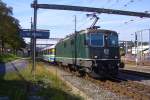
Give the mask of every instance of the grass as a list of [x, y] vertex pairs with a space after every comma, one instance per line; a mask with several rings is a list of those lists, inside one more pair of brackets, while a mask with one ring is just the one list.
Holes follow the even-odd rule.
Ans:
[[12, 61], [20, 58], [20, 57], [17, 56], [13, 54], [4, 54], [0, 55], [0, 62], [4, 62], [3, 63]]
[[50, 73], [43, 65], [43, 63], [37, 63], [37, 65], [35, 75], [36, 77], [34, 78], [32, 73], [31, 75], [31, 64], [25, 69], [20, 71], [8, 73], [0, 77], [2, 77], [0, 81], [0, 96], [7, 96], [12, 100], [28, 100], [26, 99], [30, 96], [39, 96], [43, 98], [45, 99], [43, 100], [81, 100], [81, 97], [78, 96], [73, 94], [68, 91], [69, 89], [64, 82], [57, 77], [58, 76], [53, 73]]

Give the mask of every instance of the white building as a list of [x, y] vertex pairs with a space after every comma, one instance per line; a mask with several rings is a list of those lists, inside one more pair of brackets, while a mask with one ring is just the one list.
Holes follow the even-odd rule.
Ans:
[[139, 53], [144, 54], [148, 54], [149, 52], [149, 45], [142, 45], [144, 46], [132, 47], [132, 54], [136, 54]]

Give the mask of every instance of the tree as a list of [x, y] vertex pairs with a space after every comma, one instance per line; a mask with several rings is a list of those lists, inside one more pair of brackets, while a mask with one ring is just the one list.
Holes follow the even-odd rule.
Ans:
[[5, 24], [7, 24], [6, 20], [5, 20], [8, 16], [12, 15], [12, 8], [8, 7], [5, 6], [7, 5], [0, 0], [0, 37], [2, 49], [2, 53], [4, 49], [4, 44], [5, 38], [4, 40], [5, 33], [4, 35], [5, 31], [5, 27], [6, 29]]
[[13, 15], [12, 10], [12, 8], [11, 7], [7, 7], [7, 5], [3, 2], [0, 0], [0, 37], [2, 49], [2, 53], [4, 52], [5, 44], [8, 44], [13, 50], [17, 50], [21, 48], [25, 47], [25, 43], [24, 41], [20, 36], [19, 32], [20, 28], [19, 21], [15, 18], [11, 15]]

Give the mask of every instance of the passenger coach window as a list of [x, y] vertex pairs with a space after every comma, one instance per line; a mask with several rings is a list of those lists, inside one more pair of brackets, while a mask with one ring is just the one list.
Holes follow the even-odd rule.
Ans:
[[99, 47], [103, 46], [104, 40], [104, 35], [101, 33], [91, 33], [90, 36], [90, 44], [91, 46], [95, 46]]
[[112, 34], [108, 36], [108, 44], [110, 47], [114, 47], [118, 46], [118, 36], [116, 34]]

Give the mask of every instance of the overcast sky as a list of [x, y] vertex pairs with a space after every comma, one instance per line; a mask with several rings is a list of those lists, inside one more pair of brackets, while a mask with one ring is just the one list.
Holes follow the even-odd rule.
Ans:
[[[39, 9], [38, 12], [38, 18], [37, 27], [41, 29], [49, 29], [51, 32], [50, 36], [52, 37], [56, 37], [60, 38], [64, 37], [69, 34], [74, 32], [74, 15], [78, 16], [77, 17], [77, 30], [85, 29], [86, 28], [90, 26], [92, 22], [92, 20], [85, 15], [88, 13], [82, 12], [67, 11], [49, 10], [45, 10]], [[101, 26], [102, 29], [108, 29], [116, 31], [119, 33], [119, 39], [122, 40], [134, 40], [134, 36], [130, 34], [132, 34], [137, 31], [150, 28], [150, 18], [144, 18], [132, 17], [117, 15], [103, 14], [99, 14], [100, 19], [97, 25]], [[150, 0], [38, 0], [38, 3], [53, 4], [76, 5], [74, 6], [84, 6], [93, 7], [115, 9], [125, 10], [142, 12], [146, 11], [150, 11]], [[13, 7], [13, 11], [14, 15], [20, 22], [22, 28], [30, 28], [30, 20], [33, 15], [33, 10], [30, 6], [30, 4], [34, 1], [32, 0], [2, 0], [9, 6]], [[148, 37], [148, 35], [145, 36]]]

